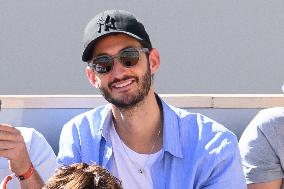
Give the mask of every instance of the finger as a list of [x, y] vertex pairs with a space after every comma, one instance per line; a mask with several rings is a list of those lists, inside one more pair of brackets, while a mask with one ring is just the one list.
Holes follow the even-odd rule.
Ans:
[[20, 132], [19, 130], [12, 126], [8, 124], [0, 124], [0, 130], [10, 132], [17, 132], [15, 133]]
[[20, 142], [24, 140], [23, 139], [21, 135], [22, 134], [13, 133], [4, 131], [0, 131], [0, 141], [16, 141]]
[[7, 160], [12, 160], [13, 159], [14, 161], [13, 153], [14, 155], [14, 149], [2, 149], [4, 150], [0, 150], [0, 157], [3, 157], [9, 159]]
[[3, 157], [8, 159], [9, 161], [9, 166], [13, 173], [14, 172], [16, 174], [20, 174], [27, 170], [31, 163], [28, 153], [26, 149], [27, 148], [22, 148], [21, 145], [16, 148], [14, 148], [6, 150], [0, 150], [0, 157]]
[[9, 141], [0, 141], [0, 150], [7, 150], [16, 148], [19, 144], [19, 142]]
[[18, 153], [16, 149], [12, 148], [14, 149], [2, 150], [0, 150], [0, 157], [2, 157], [6, 158], [11, 161], [15, 161], [18, 162], [22, 160], [18, 158], [21, 157], [19, 153]]
[[12, 125], [4, 123], [0, 123], [0, 126], [11, 127], [12, 127]]
[[[5, 140], [12, 141], [23, 141], [23, 138], [19, 130], [15, 128], [9, 129], [11, 128], [6, 127], [1, 127], [0, 129], [0, 141], [2, 140], [7, 141]], [[2, 131], [1, 129], [2, 128]], [[6, 129], [3, 129], [4, 128]]]
[[7, 141], [3, 142], [6, 144], [3, 144], [9, 146], [7, 147], [3, 147], [2, 151], [1, 149], [0, 152], [0, 157], [4, 157], [9, 159], [10, 160], [21, 161], [26, 158], [27, 155], [28, 157], [28, 153], [25, 144], [20, 143], [16, 142], [5, 142]]

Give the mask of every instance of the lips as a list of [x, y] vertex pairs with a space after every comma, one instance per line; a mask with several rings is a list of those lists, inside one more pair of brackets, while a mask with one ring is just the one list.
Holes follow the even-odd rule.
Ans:
[[118, 82], [116, 82], [111, 85], [111, 87], [118, 89], [121, 89], [126, 87], [130, 85], [134, 82], [135, 82], [135, 79], [133, 78], [125, 80]]

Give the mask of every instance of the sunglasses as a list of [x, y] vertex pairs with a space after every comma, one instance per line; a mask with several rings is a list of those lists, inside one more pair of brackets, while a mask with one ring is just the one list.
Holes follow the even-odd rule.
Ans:
[[147, 48], [128, 48], [121, 50], [116, 56], [105, 55], [101, 55], [93, 58], [88, 64], [89, 67], [93, 69], [93, 71], [94, 71], [100, 74], [105, 74], [111, 71], [113, 67], [115, 58], [118, 58], [120, 62], [124, 67], [129, 68], [137, 64], [139, 60], [140, 54], [142, 52], [149, 53], [149, 49]]

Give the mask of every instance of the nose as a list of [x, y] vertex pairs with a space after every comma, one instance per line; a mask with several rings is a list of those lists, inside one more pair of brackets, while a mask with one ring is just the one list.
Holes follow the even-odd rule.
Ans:
[[114, 60], [113, 65], [112, 72], [111, 72], [114, 77], [120, 77], [125, 72], [127, 68], [123, 66], [123, 65], [118, 57], [115, 57]]

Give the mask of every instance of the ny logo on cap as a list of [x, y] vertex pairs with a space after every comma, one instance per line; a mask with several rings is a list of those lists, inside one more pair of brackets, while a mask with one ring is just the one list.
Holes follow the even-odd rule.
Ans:
[[98, 21], [97, 23], [98, 25], [98, 33], [101, 33], [102, 32], [102, 28], [104, 25], [104, 31], [109, 31], [111, 29], [115, 30], [117, 29], [115, 25], [115, 21], [116, 22], [114, 18], [113, 18], [108, 15], [107, 16], [105, 20], [102, 16]]

